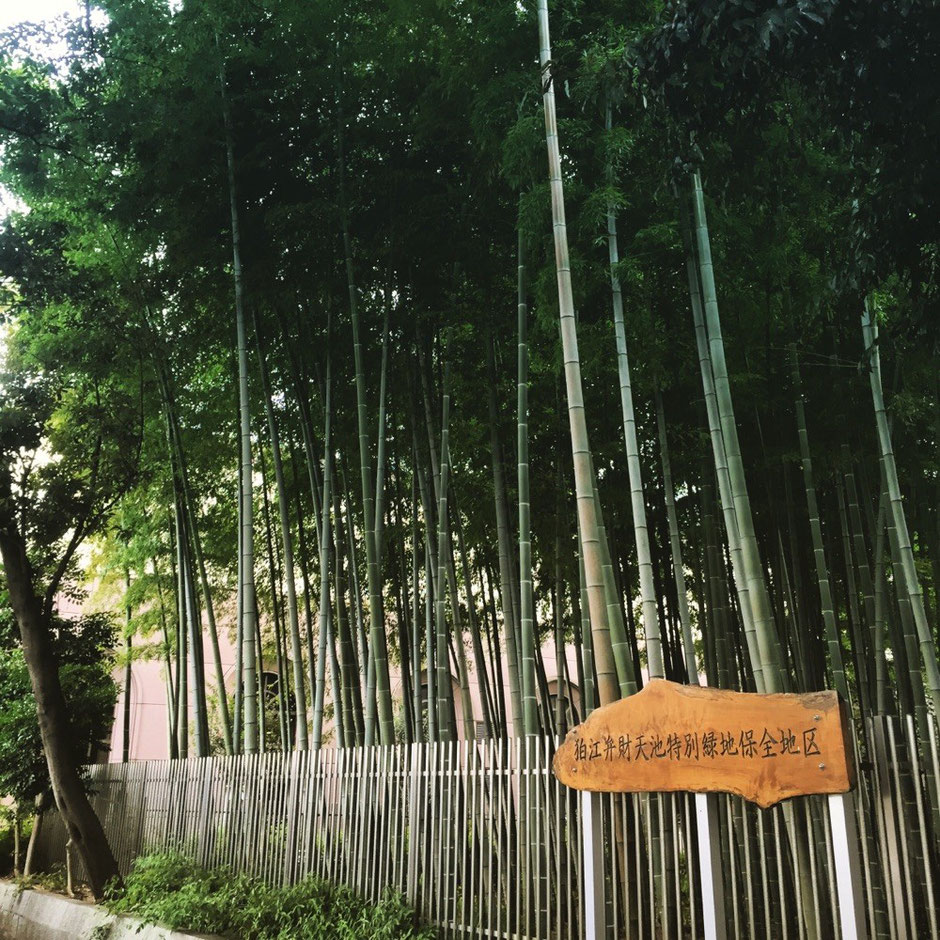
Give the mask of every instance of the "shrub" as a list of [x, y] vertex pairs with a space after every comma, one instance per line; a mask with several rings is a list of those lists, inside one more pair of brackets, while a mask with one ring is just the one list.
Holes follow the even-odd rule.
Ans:
[[106, 905], [113, 913], [129, 913], [141, 919], [175, 929], [217, 934], [249, 940], [433, 940], [434, 931], [418, 924], [414, 913], [399, 895], [389, 891], [375, 906], [348, 889], [311, 877], [292, 887], [271, 887], [260, 880], [225, 869], [204, 870], [182, 853], [164, 853], [138, 858], [121, 891], [112, 893]]

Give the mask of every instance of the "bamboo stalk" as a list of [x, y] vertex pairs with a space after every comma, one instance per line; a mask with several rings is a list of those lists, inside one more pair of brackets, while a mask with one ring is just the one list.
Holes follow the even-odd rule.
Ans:
[[331, 354], [328, 328], [328, 340], [326, 356], [326, 373], [324, 399], [324, 451], [323, 492], [321, 501], [320, 544], [319, 548], [320, 592], [318, 618], [318, 650], [316, 667], [311, 745], [313, 749], [320, 749], [322, 741], [323, 713], [325, 701], [325, 671], [327, 648], [327, 630], [330, 605], [329, 547], [331, 542], [330, 513], [332, 506], [332, 457]]
[[515, 592], [516, 588], [510, 557], [509, 516], [501, 449], [498, 430], [496, 391], [497, 378], [496, 373], [494, 340], [491, 332], [486, 332], [486, 353], [488, 384], [489, 432], [497, 532], [498, 557], [500, 577], [500, 597], [503, 620], [509, 686], [510, 714], [514, 731], [517, 735], [523, 724], [522, 700], [518, 651]]
[[678, 606], [678, 613], [681, 629], [686, 671], [690, 683], [699, 685], [699, 670], [696, 663], [690, 611], [687, 592], [675, 500], [675, 496], [669, 452], [664, 409], [660, 390], [657, 385], [655, 392], [655, 401], [663, 478], [663, 487], [670, 540], [670, 547]]
[[808, 436], [800, 373], [795, 347], [791, 347], [791, 371], [795, 397], [795, 411], [805, 490], [822, 616], [827, 644], [829, 662], [835, 687], [848, 703], [850, 698], [843, 659], [843, 651], [832, 596], [827, 562], [824, 548]]
[[528, 358], [525, 241], [520, 225], [518, 230], [517, 249], [517, 330], [518, 334], [517, 355], [517, 457], [519, 578], [521, 657], [521, 685], [524, 735], [536, 735], [539, 730], [535, 675], [535, 632], [530, 510], [528, 439]]
[[[448, 513], [449, 449], [450, 384], [451, 363], [445, 355], [442, 404], [440, 474], [437, 521], [437, 560], [438, 570], [435, 600], [435, 664], [437, 680], [439, 739], [444, 742], [456, 740], [456, 720], [448, 658], [448, 644], [450, 633], [447, 625], [445, 583], [447, 576], [446, 556], [449, 550], [447, 527]], [[454, 597], [451, 604], [456, 607], [458, 600]]]
[[892, 442], [885, 407], [881, 376], [877, 323], [872, 319], [867, 301], [863, 305], [862, 326], [866, 352], [869, 362], [869, 377], [876, 420], [876, 424], [890, 511], [896, 533], [901, 584], [909, 601], [924, 669], [927, 677], [927, 687], [935, 714], [940, 714], [940, 670], [938, 666], [936, 647], [926, 616], [921, 585], [917, 574], [900, 489]]
[[[643, 627], [650, 678], [665, 678], [665, 667], [653, 576], [651, 555], [635, 416], [624, 322], [622, 290], [618, 272], [619, 254], [616, 215], [613, 202], [608, 202], [606, 214], [608, 251], [622, 418], [626, 452], [634, 533], [636, 545]], [[609, 134], [612, 126], [611, 106], [606, 105], [606, 128]]]
[[355, 280], [351, 239], [345, 192], [345, 174], [343, 116], [338, 103], [337, 108], [337, 151], [342, 234], [352, 328], [354, 353], [361, 483], [364, 519], [364, 534], [369, 602], [369, 620], [370, 660], [375, 678], [375, 698], [368, 694], [366, 706], [365, 740], [367, 744], [374, 743], [376, 735], [376, 719], [378, 724], [378, 740], [387, 746], [394, 742], [394, 722], [389, 677], [383, 601], [375, 540], [375, 499], [368, 427], [368, 418], [358, 302], [358, 291]]
[[602, 557], [599, 541], [593, 478], [590, 462], [591, 454], [585, 413], [567, 236], [550, 41], [547, 0], [538, 0], [539, 50], [549, 169], [560, 321], [576, 494], [593, 648], [593, 657], [598, 679], [598, 697], [601, 705], [619, 698], [619, 685], [607, 617]]
[[706, 216], [700, 176], [695, 171], [692, 183], [696, 241], [702, 292], [702, 303], [708, 338], [708, 346], [721, 431], [727, 461], [732, 500], [735, 508], [742, 571], [747, 587], [747, 594], [753, 617], [753, 627], [759, 659], [755, 664], [755, 673], [759, 667], [762, 684], [767, 692], [784, 691], [786, 684], [777, 648], [778, 643], [750, 508], [725, 359]]
[[230, 205], [236, 321], [239, 401], [240, 457], [239, 471], [240, 485], [240, 515], [239, 553], [241, 561], [241, 608], [244, 676], [242, 676], [244, 717], [244, 752], [251, 753], [258, 751], [258, 702], [256, 692], [257, 678], [254, 665], [259, 651], [255, 647], [257, 612], [254, 578], [254, 551], [251, 458], [251, 440], [247, 349], [239, 219], [236, 191], [234, 145], [231, 117], [227, 94], [224, 59], [220, 59], [219, 77], [225, 138], [227, 177]]
[[255, 334], [273, 467], [278, 505], [287, 602], [287, 617], [289, 632], [294, 699], [296, 715], [295, 722], [294, 745], [297, 750], [306, 751], [309, 745], [303, 657], [301, 643], [295, 577], [295, 564], [279, 431], [273, 407], [270, 374], [268, 369], [258, 314], [254, 309]]

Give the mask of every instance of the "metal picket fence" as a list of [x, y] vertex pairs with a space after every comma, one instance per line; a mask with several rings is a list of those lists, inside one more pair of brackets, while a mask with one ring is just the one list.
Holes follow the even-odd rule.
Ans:
[[[349, 886], [375, 901], [388, 887], [401, 892], [443, 937], [569, 940], [583, 935], [582, 803], [580, 795], [558, 784], [551, 771], [554, 742], [544, 739], [391, 746], [92, 766], [93, 800], [124, 874], [140, 854], [171, 848], [187, 852], [202, 866], [222, 865], [284, 885], [312, 875]], [[870, 935], [901, 940], [938, 937], [936, 877], [940, 835], [937, 733], [932, 723], [925, 737], [910, 717], [870, 719], [855, 730], [859, 779], [855, 800]], [[730, 937], [807, 940], [840, 936], [826, 799], [807, 797], [766, 810], [724, 794], [717, 797], [728, 931]], [[689, 794], [614, 795], [600, 797], [608, 938], [704, 937], [694, 798]], [[65, 850], [64, 828], [54, 813], [42, 831], [38, 850], [41, 864], [62, 863]]]

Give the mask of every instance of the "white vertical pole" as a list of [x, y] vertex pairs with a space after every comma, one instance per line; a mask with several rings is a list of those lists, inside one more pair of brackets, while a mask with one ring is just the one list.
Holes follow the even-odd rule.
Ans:
[[718, 823], [717, 798], [714, 794], [694, 793], [698, 841], [698, 855], [705, 940], [726, 940], [726, 925], [724, 883]]
[[607, 916], [604, 881], [603, 824], [600, 794], [587, 791], [581, 791], [582, 815], [583, 883], [584, 917], [584, 940], [606, 940], [606, 922]]
[[839, 906], [839, 912], [842, 940], [868, 940], [867, 924], [863, 904], [863, 887], [859, 862], [859, 842], [856, 827], [854, 800], [851, 793], [829, 795], [828, 802]]
[[410, 767], [408, 821], [409, 840], [408, 851], [408, 864], [406, 888], [406, 897], [409, 903], [415, 910], [419, 910], [419, 900], [417, 892], [418, 878], [418, 865], [420, 850], [419, 836], [420, 786], [422, 775], [422, 755], [425, 747], [420, 743], [414, 743], [410, 749]]

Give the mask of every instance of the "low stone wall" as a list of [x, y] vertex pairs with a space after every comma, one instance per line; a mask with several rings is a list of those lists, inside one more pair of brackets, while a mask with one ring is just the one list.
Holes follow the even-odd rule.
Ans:
[[139, 920], [125, 916], [116, 916], [95, 905], [44, 892], [29, 890], [22, 891], [12, 883], [0, 883], [0, 940], [188, 940], [199, 937], [203, 940], [222, 940], [202, 935], [183, 933], [149, 925], [142, 925]]

